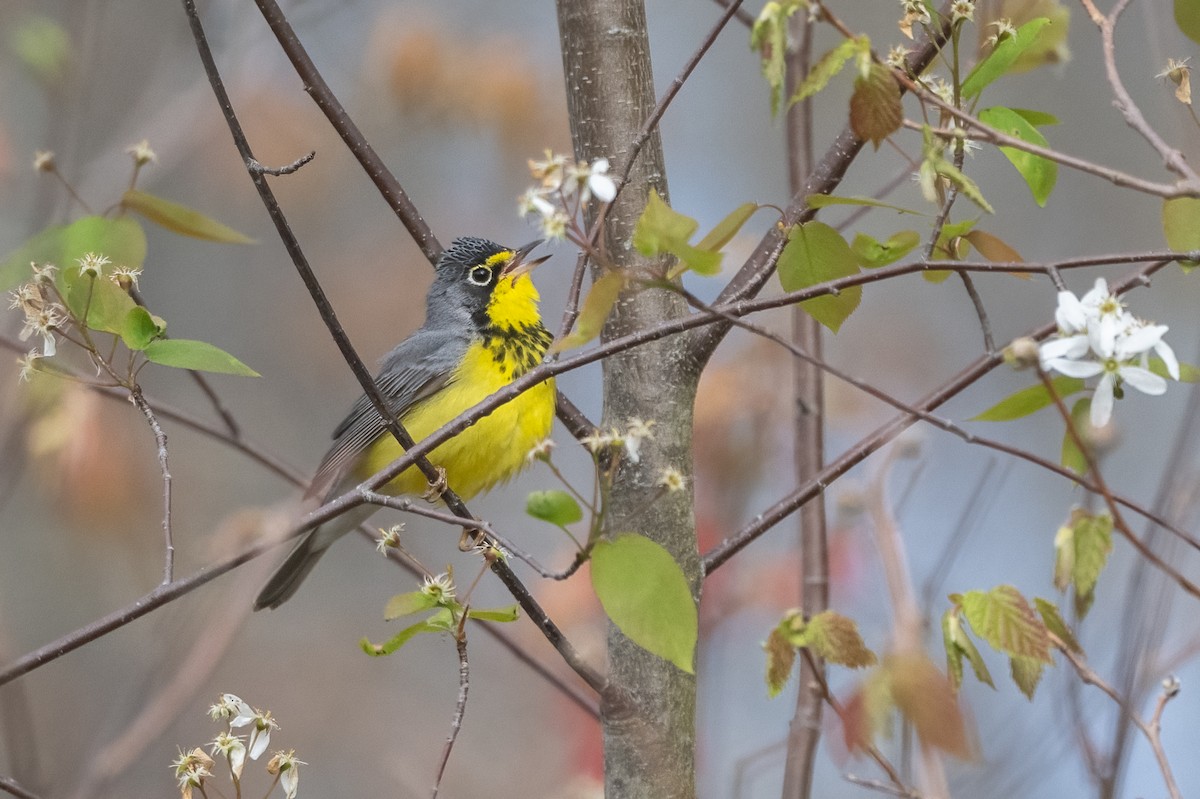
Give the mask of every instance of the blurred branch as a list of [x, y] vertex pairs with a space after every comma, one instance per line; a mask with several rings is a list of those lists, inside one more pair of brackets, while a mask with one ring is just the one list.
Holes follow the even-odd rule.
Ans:
[[13, 779], [0, 775], [0, 790], [20, 799], [40, 799], [37, 794], [32, 793], [24, 788]]
[[305, 90], [324, 114], [411, 236], [432, 265], [441, 254], [442, 247], [427, 224], [398, 181], [360, 131], [317, 69], [275, 0], [254, 0], [261, 13], [304, 85]]

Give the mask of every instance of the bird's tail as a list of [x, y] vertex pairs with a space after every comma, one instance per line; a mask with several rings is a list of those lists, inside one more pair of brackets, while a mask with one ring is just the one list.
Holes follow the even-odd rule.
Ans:
[[364, 505], [353, 509], [313, 529], [302, 538], [272, 575], [255, 600], [254, 610], [275, 609], [293, 595], [324, 553], [335, 541], [367, 519], [378, 508]]

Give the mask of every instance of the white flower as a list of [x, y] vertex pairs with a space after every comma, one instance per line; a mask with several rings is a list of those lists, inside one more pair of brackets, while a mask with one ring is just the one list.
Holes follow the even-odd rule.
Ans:
[[220, 695], [218, 702], [210, 707], [209, 714], [213, 720], [229, 719], [229, 727], [235, 728], [247, 725], [254, 720], [255, 712], [250, 706], [239, 697], [230, 693]]
[[239, 736], [221, 732], [214, 740], [210, 746], [211, 750], [214, 755], [219, 753], [229, 761], [231, 771], [236, 778], [240, 779], [244, 767], [247, 751], [243, 739]]
[[593, 195], [602, 202], [610, 202], [616, 196], [616, 185], [612, 178], [607, 175], [610, 165], [608, 159], [600, 158], [589, 164], [579, 163], [567, 168], [567, 177], [578, 188], [581, 204], [586, 204]]
[[101, 276], [104, 267], [111, 263], [110, 259], [104, 255], [88, 252], [81, 258], [76, 260], [80, 267], [80, 274], [95, 277]]
[[428, 575], [424, 576], [420, 592], [441, 604], [452, 601], [455, 596], [455, 587], [451, 577], [447, 572], [434, 576]]
[[518, 214], [523, 217], [532, 214], [536, 214], [543, 218], [553, 215], [556, 211], [556, 206], [545, 198], [543, 189], [531, 187], [518, 199]]
[[253, 722], [249, 735], [247, 747], [250, 758], [256, 760], [264, 753], [269, 745], [271, 731], [280, 728], [271, 715], [270, 711], [255, 711]]
[[140, 167], [148, 163], [157, 163], [157, 156], [151, 148], [147, 139], [144, 139], [126, 149], [126, 151], [133, 159], [136, 165]]
[[386, 530], [382, 528], [378, 528], [381, 534], [380, 538], [376, 542], [376, 548], [379, 553], [386, 556], [389, 549], [399, 547], [401, 539], [401, 535], [404, 529], [403, 523], [394, 525]]
[[278, 751], [269, 762], [267, 766], [268, 773], [272, 775], [278, 775], [281, 785], [285, 791], [286, 799], [295, 799], [298, 787], [298, 765], [307, 765], [307, 763], [296, 758], [294, 749], [286, 752]]

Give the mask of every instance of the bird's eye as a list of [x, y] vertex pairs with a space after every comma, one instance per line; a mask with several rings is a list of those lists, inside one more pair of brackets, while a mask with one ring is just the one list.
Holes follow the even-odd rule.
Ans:
[[470, 269], [467, 276], [469, 281], [474, 285], [485, 286], [489, 284], [492, 278], [492, 270], [484, 266], [477, 266]]

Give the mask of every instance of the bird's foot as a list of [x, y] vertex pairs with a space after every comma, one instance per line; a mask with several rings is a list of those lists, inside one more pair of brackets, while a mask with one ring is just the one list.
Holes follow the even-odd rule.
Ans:
[[448, 487], [446, 472], [445, 468], [435, 465], [434, 467], [438, 475], [437, 479], [429, 482], [425, 492], [423, 493], [422, 498], [430, 502], [438, 502]]

